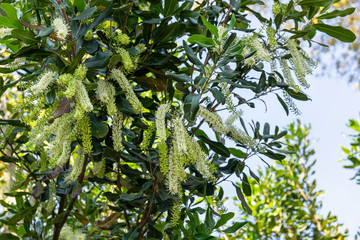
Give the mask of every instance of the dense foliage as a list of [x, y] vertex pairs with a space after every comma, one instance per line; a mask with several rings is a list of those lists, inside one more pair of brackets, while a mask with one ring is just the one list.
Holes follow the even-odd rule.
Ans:
[[[279, 139], [287, 133], [252, 120], [249, 128], [241, 116], [242, 111], [255, 107], [255, 101], [268, 94], [275, 94], [287, 114], [299, 112], [292, 99], [305, 101], [310, 99], [303, 91], [309, 86], [305, 78], [312, 70], [314, 63], [299, 46], [301, 38], [311, 43], [317, 30], [346, 42], [355, 41], [355, 34], [341, 27], [328, 25], [325, 21], [313, 22], [315, 16], [330, 14], [332, 19], [340, 15], [331, 13], [332, 5], [339, 0], [272, 2], [273, 15], [268, 20], [251, 7], [265, 3], [256, 0], [234, 1], [206, 1], [200, 2], [171, 0], [159, 1], [114, 1], [55, 0], [13, 1], [2, 1], [0, 20], [1, 25], [0, 40], [3, 55], [0, 82], [0, 94], [10, 95], [10, 90], [16, 88], [22, 98], [19, 104], [3, 112], [0, 137], [1, 161], [16, 165], [16, 181], [7, 195], [12, 201], [1, 201], [4, 211], [0, 220], [4, 232], [0, 237], [11, 239], [101, 239], [111, 238], [134, 239], [214, 239], [217, 231], [234, 233], [245, 224], [235, 222], [224, 231], [224, 226], [234, 214], [228, 213], [219, 214], [213, 206], [224, 194], [219, 184], [235, 173], [242, 182], [242, 187], [233, 184], [244, 211], [252, 212], [245, 199], [250, 185], [245, 167], [248, 159], [255, 156], [283, 160], [286, 156]], [[287, 22], [295, 23], [292, 28], [285, 28]], [[258, 178], [251, 170], [249, 177]], [[205, 222], [200, 221], [204, 213]]]
[[316, 150], [311, 149], [311, 141], [309, 135], [311, 129], [309, 125], [301, 125], [299, 120], [297, 124], [292, 124], [288, 127], [289, 132], [285, 139], [288, 147], [287, 150], [296, 152], [291, 157], [287, 158], [282, 162], [268, 168], [264, 172], [259, 170], [259, 178], [262, 180], [257, 184], [253, 184], [253, 195], [251, 198], [251, 203], [254, 213], [254, 221], [248, 216], [249, 221], [244, 229], [237, 234], [234, 239], [345, 239], [346, 235], [340, 230], [341, 224], [337, 223], [337, 217], [329, 213], [325, 216], [319, 213], [322, 205], [320, 198], [323, 192], [316, 189], [316, 184], [314, 167], [317, 161], [313, 159]]

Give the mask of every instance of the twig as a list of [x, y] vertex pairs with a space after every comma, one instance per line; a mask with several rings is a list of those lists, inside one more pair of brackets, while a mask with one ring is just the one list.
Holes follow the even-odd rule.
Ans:
[[[71, 200], [71, 201], [65, 213], [60, 222], [56, 223], [55, 226], [54, 231], [53, 240], [58, 240], [60, 236], [60, 233], [62, 228], [66, 222], [76, 202], [77, 198], [77, 196]], [[78, 183], [81, 184], [83, 183], [85, 173], [87, 164], [88, 164], [88, 158], [89, 158], [88, 154], [86, 154], [81, 173], [80, 174], [78, 178]], [[66, 196], [65, 199], [66, 201]]]

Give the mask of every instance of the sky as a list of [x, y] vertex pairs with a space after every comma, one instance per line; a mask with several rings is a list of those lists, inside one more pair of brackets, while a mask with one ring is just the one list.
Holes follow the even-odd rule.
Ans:
[[[298, 116], [291, 114], [287, 116], [282, 107], [275, 96], [267, 96], [263, 99], [267, 102], [267, 111], [262, 103], [257, 100], [255, 109], [245, 109], [243, 116], [247, 123], [252, 120], [256, 121], [262, 119], [261, 123], [269, 122], [272, 127], [271, 132], [275, 126], [284, 127], [298, 119], [304, 124], [310, 123], [312, 127], [310, 134], [312, 141], [311, 147], [315, 149], [317, 162], [313, 169], [317, 172], [313, 176], [317, 181], [317, 190], [324, 190], [324, 194], [319, 199], [324, 203], [320, 213], [326, 216], [330, 210], [333, 215], [338, 216], [338, 222], [344, 224], [344, 228], [349, 228], [349, 239], [353, 239], [360, 225], [360, 185], [356, 185], [355, 180], [350, 180], [356, 173], [352, 170], [342, 168], [346, 162], [340, 162], [345, 156], [342, 151], [341, 146], [349, 146], [351, 139], [345, 136], [353, 132], [345, 126], [349, 119], [358, 119], [360, 110], [360, 91], [351, 87], [346, 78], [342, 78], [334, 73], [333, 77], [323, 76], [317, 76], [316, 72], [324, 71], [320, 68], [315, 71], [314, 75], [307, 79], [311, 86], [306, 92], [311, 97], [312, 101], [303, 102], [299, 101], [295, 101], [297, 107], [301, 110], [302, 114]], [[251, 163], [247, 162], [254, 171], [261, 162], [256, 160]], [[237, 211], [237, 208], [228, 203], [229, 210]], [[233, 193], [233, 188], [225, 186], [229, 193]]]

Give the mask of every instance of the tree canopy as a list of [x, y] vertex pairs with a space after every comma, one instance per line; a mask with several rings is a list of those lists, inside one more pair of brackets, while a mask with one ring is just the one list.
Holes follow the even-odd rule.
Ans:
[[[302, 42], [313, 43], [314, 34], [319, 31], [347, 43], [355, 40], [354, 33], [340, 26], [331, 26], [326, 19], [340, 16], [333, 13], [333, 4], [339, 0], [301, 0], [284, 3], [277, 1], [267, 3], [272, 5], [272, 16], [266, 19], [254, 6], [266, 4], [259, 0], [227, 1], [190, 1], [168, 0], [161, 1], [51, 0], [18, 1], [8, 0], [1, 3], [0, 21], [1, 25], [0, 40], [3, 57], [1, 61], [0, 94], [9, 97], [14, 88], [22, 98], [2, 113], [0, 140], [0, 160], [16, 166], [16, 180], [10, 191], [5, 194], [12, 202], [0, 200], [5, 210], [0, 221], [3, 231], [0, 238], [15, 239], [194, 239], [214, 239], [219, 231], [235, 232], [244, 225], [239, 221], [223, 227], [232, 217], [231, 213], [219, 214], [210, 204], [222, 195], [221, 183], [233, 175], [238, 176], [243, 185], [232, 183], [243, 208], [248, 213], [252, 212], [244, 196], [249, 194], [250, 178], [258, 178], [252, 171], [245, 171], [248, 159], [256, 157], [283, 160], [287, 154], [280, 139], [287, 134], [279, 126], [261, 125], [258, 118], [246, 123], [241, 116], [243, 111], [257, 106], [265, 95], [275, 93], [286, 114], [299, 112], [293, 100], [306, 101], [311, 98], [303, 91], [310, 86], [305, 78], [316, 64], [301, 47]], [[343, 11], [340, 15], [351, 15], [352, 11]], [[291, 21], [292, 27], [286, 27]]]

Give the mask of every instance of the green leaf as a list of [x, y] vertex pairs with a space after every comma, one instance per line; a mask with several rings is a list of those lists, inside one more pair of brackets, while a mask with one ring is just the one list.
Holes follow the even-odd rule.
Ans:
[[301, 1], [297, 4], [304, 6], [323, 6], [331, 2], [333, 0], [302, 0], [304, 1]]
[[171, 15], [176, 9], [178, 5], [178, 0], [165, 0], [164, 8], [163, 13], [164, 16], [166, 17]]
[[0, 235], [0, 240], [19, 240], [20, 238], [16, 236], [9, 233], [3, 233], [1, 234]]
[[17, 26], [13, 26], [15, 25], [11, 23], [9, 19], [1, 15], [0, 16], [0, 26], [2, 26], [10, 28], [14, 28]]
[[99, 138], [105, 137], [107, 134], [109, 130], [109, 128], [107, 124], [101, 121], [97, 118], [95, 114], [90, 114], [90, 118], [91, 130], [93, 136]]
[[260, 184], [260, 181], [258, 176], [249, 168], [250, 175]]
[[204, 142], [208, 144], [211, 149], [215, 152], [225, 157], [230, 157], [230, 153], [229, 149], [226, 148], [222, 143], [213, 141], [203, 136], [198, 137]]
[[236, 157], [239, 158], [245, 158], [249, 155], [245, 153], [238, 149], [232, 148], [228, 148], [231, 154]]
[[5, 3], [2, 3], [1, 5], [1, 9], [5, 12], [11, 24], [12, 24], [18, 28], [23, 28], [22, 24], [18, 21], [17, 12], [16, 8], [12, 5], [14, 4]]
[[84, 34], [88, 32], [88, 31], [93, 29], [103, 21], [107, 16], [112, 7], [112, 2], [109, 2], [108, 6], [102, 11], [100, 15], [99, 15], [89, 24], [84, 32]]
[[83, 12], [86, 6], [86, 1], [84, 0], [74, 0], [74, 4], [77, 8], [79, 12]]
[[201, 62], [196, 56], [192, 49], [187, 45], [185, 41], [183, 41], [183, 45], [184, 49], [187, 54], [188, 57], [191, 62], [200, 68], [203, 72], [204, 74], [205, 72], [205, 70], [203, 64]]
[[242, 187], [244, 192], [246, 196], [251, 196], [252, 192], [251, 190], [251, 186], [249, 182], [246, 174], [244, 173], [243, 172]]
[[205, 18], [206, 17], [201, 16], [202, 20], [202, 21], [205, 26], [211, 33], [215, 35], [217, 39], [219, 38], [218, 31], [217, 27], [209, 23]]
[[33, 206], [35, 207], [30, 207], [25, 209], [25, 210], [22, 211], [17, 213], [9, 219], [7, 223], [10, 225], [13, 225], [17, 223], [32, 212], [34, 210], [37, 208], [37, 205]]
[[228, 28], [229, 30], [233, 29], [236, 23], [236, 18], [234, 14], [232, 14], [231, 20], [229, 25]]
[[331, 19], [337, 17], [344, 17], [351, 14], [355, 11], [355, 8], [347, 8], [349, 9], [341, 10], [336, 10], [329, 13], [324, 14], [318, 17], [318, 19]]
[[46, 102], [51, 105], [52, 104], [55, 102], [56, 97], [56, 93], [55, 88], [52, 88], [46, 95]]
[[222, 214], [220, 218], [221, 219], [219, 219], [214, 227], [214, 229], [216, 229], [224, 225], [230, 220], [234, 217], [235, 214], [232, 212], [228, 212], [230, 213]]
[[311, 99], [307, 96], [307, 95], [302, 92], [299, 91], [297, 92], [289, 88], [285, 89], [285, 90], [291, 97], [301, 101], [307, 101]]
[[224, 94], [219, 90], [215, 88], [210, 88], [209, 90], [217, 101], [222, 104], [224, 104], [226, 100]]
[[185, 118], [190, 122], [195, 120], [197, 113], [199, 109], [200, 98], [200, 94], [189, 93], [191, 94], [187, 95], [184, 101], [184, 106]]
[[86, 48], [84, 47], [82, 47], [79, 51], [77, 55], [73, 60], [70, 65], [69, 65], [65, 68], [63, 69], [63, 73], [73, 73], [78, 66], [79, 64], [86, 52]]
[[111, 51], [109, 50], [104, 51], [106, 52], [97, 52], [94, 57], [90, 58], [85, 60], [84, 63], [87, 68], [102, 68], [106, 66], [108, 62], [111, 55]]
[[38, 35], [35, 37], [45, 37], [49, 35], [53, 32], [54, 28], [55, 27], [51, 26], [47, 28], [39, 31]]
[[356, 40], [356, 35], [351, 31], [340, 26], [332, 26], [324, 24], [319, 24], [321, 23], [317, 24], [312, 25], [318, 30], [325, 33], [330, 36], [336, 38], [341, 41], [346, 42], [352, 42]]
[[22, 122], [20, 120], [12, 119], [0, 119], [0, 125], [8, 125], [20, 127], [25, 127], [26, 125]]
[[203, 35], [195, 34], [191, 36], [190, 36], [188, 40], [191, 43], [196, 43], [200, 46], [203, 47], [213, 47], [215, 45], [214, 41], [210, 38]]
[[136, 226], [136, 227], [131, 228], [128, 233], [124, 234], [122, 240], [133, 240], [137, 239], [140, 231], [140, 226]]
[[238, 186], [233, 183], [232, 183], [236, 190], [237, 196], [238, 198], [241, 202], [241, 204], [243, 208], [248, 214], [252, 215], [252, 211], [251, 209], [246, 202], [245, 198], [239, 186]]
[[170, 72], [166, 72], [165, 75], [166, 75], [175, 80], [175, 81], [182, 82], [192, 82], [192, 77], [191, 79], [188, 75], [184, 74], [175, 74]]
[[289, 114], [289, 110], [288, 107], [282, 98], [277, 94], [276, 95], [278, 100], [282, 106], [285, 111], [288, 117]]
[[272, 152], [273, 151], [268, 150], [267, 151], [262, 153], [264, 155], [272, 159], [281, 161], [282, 160], [286, 158], [286, 155]]
[[237, 232], [240, 228], [247, 224], [247, 222], [235, 222], [232, 226], [222, 231], [225, 233], [233, 233]]
[[93, 7], [85, 10], [77, 16], [72, 19], [73, 20], [82, 20], [91, 18], [95, 11], [96, 11], [96, 7]]
[[269, 123], [266, 122], [264, 125], [263, 131], [263, 135], [269, 135], [270, 133], [270, 127]]
[[11, 35], [16, 38], [22, 41], [27, 44], [32, 44], [38, 41], [35, 37], [36, 35], [32, 32], [28, 30], [17, 29], [13, 29], [11, 32]]

